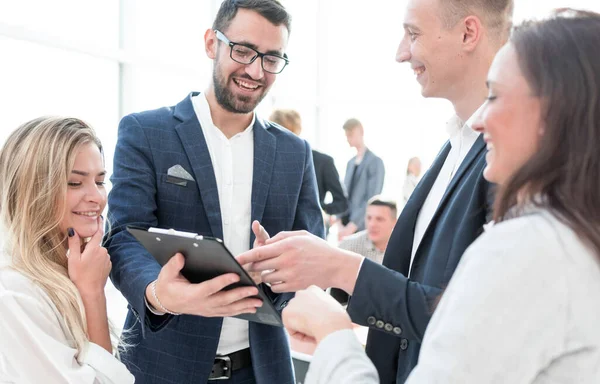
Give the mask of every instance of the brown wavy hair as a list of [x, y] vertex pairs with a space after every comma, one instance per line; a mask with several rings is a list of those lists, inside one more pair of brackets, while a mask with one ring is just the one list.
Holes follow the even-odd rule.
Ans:
[[542, 110], [543, 134], [540, 138], [538, 151], [499, 189], [494, 211], [494, 220], [499, 221], [507, 219], [509, 210], [514, 209], [518, 211], [527, 202], [550, 211], [579, 235], [582, 240], [590, 245], [600, 258], [600, 156], [598, 147], [600, 143], [600, 14], [570, 9], [560, 9], [549, 19], [537, 22], [527, 22], [514, 30], [510, 41], [516, 49], [519, 65], [534, 94], [542, 100]]

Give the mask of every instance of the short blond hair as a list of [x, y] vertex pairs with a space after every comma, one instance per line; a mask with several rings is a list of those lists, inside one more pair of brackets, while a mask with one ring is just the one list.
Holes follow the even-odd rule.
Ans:
[[512, 25], [512, 16], [514, 8], [514, 0], [438, 0], [442, 12], [441, 17], [446, 28], [451, 28], [462, 19], [470, 15], [475, 15], [479, 17], [484, 25], [490, 32], [490, 36], [499, 40], [502, 44], [508, 39]]

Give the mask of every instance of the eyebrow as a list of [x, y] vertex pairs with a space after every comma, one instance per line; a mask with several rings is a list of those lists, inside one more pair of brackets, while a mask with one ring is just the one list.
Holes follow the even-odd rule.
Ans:
[[[89, 174], [89, 172], [87, 172], [76, 170], [72, 170], [72, 173], [83, 176], [88, 176]], [[98, 173], [97, 176], [104, 176], [106, 175], [106, 171], [105, 170]]]
[[412, 24], [408, 23], [404, 23], [403, 26], [404, 29], [411, 29], [417, 31], [415, 32], [420, 32], [420, 29], [416, 26]]
[[[231, 43], [242, 45], [253, 49], [258, 52], [260, 52], [257, 45], [254, 44], [246, 41], [235, 42], [230, 40]], [[284, 53], [278, 50], [270, 50], [265, 52], [264, 53], [264, 54], [273, 55], [283, 57]]]

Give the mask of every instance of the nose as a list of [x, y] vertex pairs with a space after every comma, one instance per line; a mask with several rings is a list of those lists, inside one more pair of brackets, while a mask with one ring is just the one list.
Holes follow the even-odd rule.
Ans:
[[88, 202], [97, 204], [102, 207], [103, 207], [106, 201], [106, 195], [104, 192], [103, 187], [97, 186], [99, 185], [94, 184], [94, 185], [87, 188], [85, 196], [85, 200]]
[[261, 57], [257, 57], [253, 63], [246, 65], [245, 70], [246, 72], [252, 79], [257, 80], [262, 79], [264, 76], [264, 72], [262, 66], [262, 59]]
[[472, 129], [477, 132], [479, 133], [483, 133], [484, 131], [484, 116], [485, 106], [484, 108], [475, 118], [472, 125]]
[[398, 47], [396, 54], [396, 61], [400, 63], [408, 62], [411, 58], [410, 47], [410, 43], [409, 45], [408, 40], [405, 35], [401, 41]]

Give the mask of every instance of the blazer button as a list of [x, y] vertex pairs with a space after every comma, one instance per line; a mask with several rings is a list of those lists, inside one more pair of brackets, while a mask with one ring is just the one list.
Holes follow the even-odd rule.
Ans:
[[393, 329], [393, 333], [397, 335], [399, 335], [403, 332], [402, 331], [400, 327], [394, 327]]
[[376, 321], [376, 318], [373, 316], [369, 316], [367, 319], [367, 324], [373, 326], [371, 325], [375, 325]]
[[389, 323], [386, 323], [384, 327], [385, 331], [390, 332], [393, 330], [393, 326]]
[[408, 340], [403, 338], [404, 339], [401, 339], [400, 347], [403, 351], [407, 349], [408, 345]]
[[378, 320], [375, 325], [376, 327], [381, 329], [382, 328], [384, 327], [384, 322], [380, 320]]

